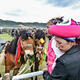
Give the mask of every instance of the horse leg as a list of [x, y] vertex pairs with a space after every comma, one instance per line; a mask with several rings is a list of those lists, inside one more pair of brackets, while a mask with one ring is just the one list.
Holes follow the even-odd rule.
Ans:
[[[33, 72], [33, 65], [31, 68], [31, 72]], [[31, 77], [31, 80], [33, 80], [33, 77]]]
[[[39, 69], [39, 62], [37, 60], [35, 63], [35, 71], [38, 71]], [[35, 80], [39, 80], [38, 79], [36, 75]]]
[[12, 66], [5, 66], [5, 73], [9, 73], [12, 68], [10, 67]]
[[12, 67], [8, 62], [6, 58], [5, 59], [5, 73], [9, 73], [12, 68]]
[[13, 75], [17, 75], [18, 72], [22, 64], [22, 62], [18, 63], [14, 66]]
[[19, 68], [15, 68], [13, 71], [13, 75], [17, 75], [17, 74], [19, 70]]
[[17, 75], [18, 72], [20, 68], [19, 66], [15, 66], [13, 70], [13, 75]]
[[14, 55], [7, 53], [6, 52], [5, 61], [5, 73], [9, 73], [11, 69], [15, 66], [13, 56], [14, 58]]

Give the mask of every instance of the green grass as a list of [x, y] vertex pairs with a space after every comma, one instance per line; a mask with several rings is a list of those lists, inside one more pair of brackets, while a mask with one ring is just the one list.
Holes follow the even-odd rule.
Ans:
[[10, 41], [15, 37], [13, 37], [6, 33], [2, 34], [0, 34], [0, 38], [1, 38], [6, 41], [9, 40]]

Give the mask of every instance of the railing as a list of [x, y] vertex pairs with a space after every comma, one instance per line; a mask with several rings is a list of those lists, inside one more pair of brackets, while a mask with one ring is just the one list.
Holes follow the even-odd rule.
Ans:
[[43, 73], [43, 71], [36, 71], [38, 72], [34, 72], [26, 74], [25, 74], [14, 76], [13, 75], [12, 80], [17, 80], [24, 79], [36, 76], [42, 75]]

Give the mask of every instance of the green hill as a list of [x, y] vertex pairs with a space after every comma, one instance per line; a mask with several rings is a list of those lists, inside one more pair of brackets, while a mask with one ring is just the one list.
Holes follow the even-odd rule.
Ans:
[[4, 20], [0, 19], [0, 27], [19, 27], [17, 26], [22, 25], [30, 27], [46, 27], [46, 23], [32, 22], [34, 23], [28, 22], [17, 22], [8, 20]]

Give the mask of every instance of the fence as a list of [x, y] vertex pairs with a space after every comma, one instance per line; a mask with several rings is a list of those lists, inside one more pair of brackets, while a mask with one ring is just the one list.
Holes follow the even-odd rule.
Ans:
[[25, 74], [14, 76], [13, 76], [12, 80], [17, 80], [24, 79], [36, 76], [42, 75], [43, 73], [43, 71], [36, 71], [38, 72], [34, 72], [26, 74]]

